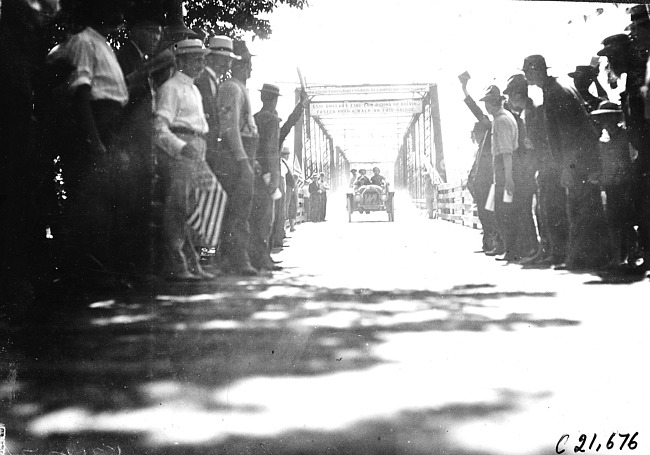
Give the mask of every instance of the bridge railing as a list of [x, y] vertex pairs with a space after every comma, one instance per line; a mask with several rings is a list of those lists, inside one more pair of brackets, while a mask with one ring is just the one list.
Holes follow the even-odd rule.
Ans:
[[[436, 218], [452, 222], [458, 224], [476, 229], [481, 229], [481, 225], [478, 216], [476, 205], [466, 185], [467, 181], [463, 180], [459, 182], [455, 182], [439, 184], [435, 186], [433, 198], [433, 210]], [[427, 200], [423, 198], [413, 200], [417, 208], [423, 210], [427, 210]]]

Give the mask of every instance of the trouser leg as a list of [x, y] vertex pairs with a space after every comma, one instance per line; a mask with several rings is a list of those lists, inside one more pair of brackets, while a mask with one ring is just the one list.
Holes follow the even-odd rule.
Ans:
[[599, 186], [588, 183], [584, 183], [571, 188], [567, 193], [567, 208], [569, 223], [569, 236], [566, 260], [567, 267], [574, 268], [590, 268], [602, 266], [608, 262], [610, 250], [609, 236], [605, 219]]
[[249, 220], [253, 202], [253, 182], [242, 179], [239, 164], [230, 156], [229, 152], [209, 153], [206, 159], [228, 196], [228, 200], [224, 214], [221, 238], [221, 251], [224, 257], [235, 267], [243, 267], [250, 264], [248, 253], [248, 247], [250, 236]]
[[541, 199], [542, 211], [545, 215], [547, 229], [550, 248], [550, 253], [556, 262], [563, 262], [566, 258], [566, 251], [569, 232], [568, 228], [567, 203], [566, 189], [561, 186], [559, 172], [552, 170], [548, 170], [542, 178], [543, 184], [542, 183]]
[[248, 252], [252, 265], [258, 269], [267, 266], [270, 260], [269, 253], [269, 241], [273, 226], [274, 202], [271, 198], [268, 189], [261, 176], [255, 178], [255, 184], [253, 202], [253, 207], [249, 221], [251, 234]]
[[515, 223], [513, 203], [507, 203], [503, 202], [504, 186], [497, 185], [495, 189], [495, 215], [496, 221], [506, 254], [509, 259], [514, 259], [516, 253], [517, 227]]
[[163, 215], [163, 242], [165, 253], [165, 272], [170, 275], [174, 275], [186, 273], [189, 271], [185, 245], [187, 236], [187, 229], [184, 198], [185, 198], [184, 183], [172, 180], [171, 185], [167, 190]]

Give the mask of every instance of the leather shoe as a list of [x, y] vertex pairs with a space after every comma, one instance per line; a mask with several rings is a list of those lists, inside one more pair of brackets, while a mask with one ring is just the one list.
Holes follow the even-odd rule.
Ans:
[[192, 273], [188, 271], [185, 271], [177, 273], [170, 273], [165, 277], [166, 281], [192, 282], [196, 282], [201, 280], [201, 277]]
[[196, 269], [191, 272], [196, 275], [197, 275], [203, 280], [208, 280], [213, 279], [217, 276], [201, 268], [200, 269]]
[[490, 250], [484, 253], [488, 256], [499, 256], [504, 254], [505, 253], [505, 249], [501, 248], [495, 248], [491, 250]]
[[252, 265], [248, 264], [242, 264], [244, 265], [234, 266], [229, 269], [229, 272], [236, 275], [247, 276], [254, 276], [258, 275], [258, 270], [253, 267]]

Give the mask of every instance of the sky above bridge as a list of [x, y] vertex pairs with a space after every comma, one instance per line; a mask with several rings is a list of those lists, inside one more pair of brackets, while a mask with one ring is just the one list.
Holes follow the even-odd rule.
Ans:
[[[445, 158], [452, 177], [465, 176], [473, 158], [474, 148], [468, 137], [474, 121], [462, 102], [463, 97], [457, 75], [468, 70], [472, 77], [469, 88], [475, 99], [480, 98], [484, 88], [493, 83], [503, 88], [509, 76], [518, 72], [525, 56], [538, 53], [545, 55], [553, 75], [564, 77], [578, 65], [587, 65], [599, 49], [602, 38], [623, 31], [630, 21], [625, 5], [573, 2], [466, 1], [462, 2], [419, 0], [310, 0], [310, 7], [301, 11], [282, 7], [269, 15], [273, 29], [271, 39], [250, 43], [255, 57], [252, 80], [248, 84], [253, 92], [254, 110], [260, 107], [256, 90], [265, 82], [278, 83], [285, 95], [279, 104], [280, 116], [286, 118], [294, 104], [293, 90], [299, 85], [296, 67], [300, 67], [308, 84], [374, 84], [437, 83], [439, 90]], [[541, 103], [541, 94], [532, 89], [531, 96]], [[382, 161], [394, 159], [397, 149], [390, 156], [381, 156]], [[354, 159], [354, 151], [349, 151], [350, 156]]]

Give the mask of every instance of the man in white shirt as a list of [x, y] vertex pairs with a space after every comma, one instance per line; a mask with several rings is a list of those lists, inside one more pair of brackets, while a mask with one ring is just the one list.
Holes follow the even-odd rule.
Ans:
[[118, 156], [115, 145], [124, 108], [129, 98], [125, 79], [115, 54], [105, 38], [123, 22], [122, 9], [112, 3], [95, 1], [82, 4], [80, 15], [87, 28], [71, 37], [63, 51], [73, 67], [67, 86], [72, 102], [75, 132], [63, 157], [64, 177], [67, 200], [67, 230], [69, 234], [64, 269], [73, 275], [82, 277], [76, 281], [91, 287], [103, 286], [112, 280], [117, 269], [115, 214], [121, 203], [116, 197], [116, 175]]
[[497, 86], [492, 85], [488, 88], [484, 97], [479, 100], [485, 102], [485, 108], [489, 115], [493, 117], [492, 128], [492, 146], [495, 192], [495, 213], [497, 224], [505, 246], [505, 255], [497, 257], [497, 260], [511, 261], [516, 259], [513, 250], [516, 246], [516, 227], [513, 217], [513, 208], [512, 201], [516, 190], [513, 175], [513, 154], [518, 146], [518, 125], [513, 115], [503, 107], [504, 97]]
[[205, 54], [210, 51], [204, 48], [200, 40], [188, 39], [175, 44], [175, 51], [177, 70], [172, 77], [161, 86], [157, 94], [154, 123], [154, 144], [163, 152], [159, 154], [166, 179], [167, 187], [163, 220], [163, 240], [165, 247], [165, 270], [166, 278], [172, 280], [194, 281], [213, 278], [213, 275], [203, 270], [199, 263], [199, 256], [193, 243], [191, 230], [186, 222], [191, 208], [190, 201], [195, 189], [199, 188], [206, 189], [216, 184], [216, 179], [205, 163], [206, 149], [205, 136], [208, 132], [208, 124], [205, 118], [201, 96], [198, 89], [194, 84], [194, 79], [203, 71]]
[[252, 69], [252, 56], [244, 41], [234, 41], [233, 46], [234, 53], [242, 58], [232, 62], [232, 77], [220, 85], [217, 98], [217, 104], [219, 117], [220, 139], [219, 145], [215, 158], [215, 166], [218, 178], [229, 196], [229, 200], [224, 217], [223, 236], [221, 244], [222, 267], [224, 271], [242, 275], [257, 275], [257, 271], [251, 264], [248, 252], [250, 233], [249, 219], [252, 208], [254, 175], [253, 168], [259, 137], [252, 111], [246, 82], [250, 77]]

